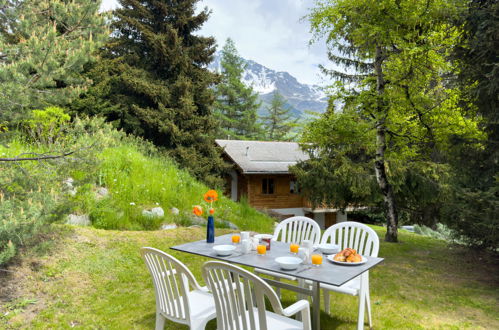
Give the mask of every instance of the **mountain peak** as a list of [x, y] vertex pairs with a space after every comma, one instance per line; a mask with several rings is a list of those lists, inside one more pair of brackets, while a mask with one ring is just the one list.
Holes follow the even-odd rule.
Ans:
[[[265, 113], [268, 105], [272, 97], [273, 92], [277, 90], [286, 100], [288, 105], [291, 109], [291, 113], [296, 117], [301, 117], [306, 111], [323, 112], [327, 109], [327, 97], [320, 86], [314, 85], [302, 84], [293, 76], [287, 72], [273, 70], [262, 65], [252, 60], [243, 59], [246, 64], [246, 68], [242, 76], [242, 82], [248, 86], [252, 86], [255, 92], [259, 94], [262, 105], [259, 113]], [[221, 53], [217, 52], [214, 59], [209, 68], [216, 72], [221, 72]]]

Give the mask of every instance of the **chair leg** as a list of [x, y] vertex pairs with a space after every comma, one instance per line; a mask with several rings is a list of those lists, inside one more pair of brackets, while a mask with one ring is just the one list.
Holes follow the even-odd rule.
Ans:
[[163, 330], [164, 328], [166, 319], [159, 313], [157, 313], [156, 316], [156, 322], [155, 329], [158, 330]]
[[372, 329], [372, 321], [371, 308], [370, 299], [369, 288], [367, 288], [366, 291], [366, 302], [367, 312], [368, 316], [369, 328]]
[[[279, 287], [275, 287], [275, 291], [278, 297], [281, 298], [281, 289]], [[275, 280], [279, 282], [280, 282], [280, 277], [276, 276], [275, 275], [274, 280]]]
[[325, 290], [324, 288], [323, 292], [324, 300], [324, 306], [325, 310], [328, 315], [331, 315], [330, 310], [330, 294], [329, 290]]

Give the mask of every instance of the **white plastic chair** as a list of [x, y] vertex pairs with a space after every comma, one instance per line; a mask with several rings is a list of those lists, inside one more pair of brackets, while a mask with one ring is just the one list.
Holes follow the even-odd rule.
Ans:
[[[373, 229], [361, 223], [348, 221], [335, 224], [327, 229], [323, 234], [321, 244], [329, 243], [339, 245], [340, 249], [351, 248], [355, 249], [360, 255], [377, 257], [379, 250], [379, 237]], [[330, 299], [329, 295], [330, 291], [347, 294], [359, 297], [358, 318], [358, 329], [363, 329], [364, 325], [364, 310], [367, 305], [367, 310], [369, 325], [372, 328], [372, 322], [370, 301], [369, 288], [369, 277], [368, 270], [361, 275], [339, 287], [325, 284], [321, 284], [321, 288], [323, 289], [325, 309], [328, 314], [330, 314]]]
[[[310, 218], [302, 216], [294, 216], [281, 221], [275, 228], [272, 240], [275, 241], [279, 241], [289, 243], [301, 244], [305, 240], [311, 240], [313, 244], [318, 244], [321, 236], [321, 231], [320, 227], [316, 221]], [[296, 281], [296, 277], [261, 269], [255, 269], [255, 273], [263, 274], [271, 276], [277, 281], [284, 279]], [[276, 292], [280, 295], [280, 289], [276, 288]], [[300, 294], [299, 297], [303, 297]]]
[[[209, 261], [202, 266], [202, 276], [214, 295], [217, 317], [217, 330], [287, 330], [302, 329], [311, 330], [310, 307], [308, 300], [301, 300], [284, 309], [276, 293], [267, 283], [257, 276], [239, 267], [219, 261]], [[266, 297], [270, 303], [273, 312], [266, 310]], [[301, 321], [297, 321], [290, 316], [300, 313]]]
[[165, 324], [166, 319], [179, 323], [188, 325], [192, 329], [198, 330], [205, 329], [207, 322], [216, 317], [216, 312], [213, 297], [206, 287], [200, 287], [195, 278], [188, 268], [181, 262], [172, 256], [160, 250], [148, 247], [143, 247], [141, 251], [142, 256], [152, 276], [155, 290], [156, 304], [156, 330], [163, 329]]

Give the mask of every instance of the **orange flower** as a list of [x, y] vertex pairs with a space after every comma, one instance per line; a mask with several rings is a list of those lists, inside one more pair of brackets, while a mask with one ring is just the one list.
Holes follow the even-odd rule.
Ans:
[[210, 214], [214, 214], [215, 213], [215, 209], [214, 208], [210, 208], [209, 211]]
[[202, 207], [198, 205], [196, 205], [195, 207], [194, 205], [193, 212], [196, 216], [201, 216], [203, 212]]
[[204, 199], [206, 202], [210, 202], [210, 203], [218, 200], [218, 195], [216, 191], [214, 190], [209, 190], [208, 192], [204, 194]]

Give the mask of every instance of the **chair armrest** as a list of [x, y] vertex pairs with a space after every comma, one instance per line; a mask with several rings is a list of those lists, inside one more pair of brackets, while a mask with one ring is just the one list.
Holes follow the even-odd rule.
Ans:
[[308, 300], [301, 300], [283, 310], [283, 315], [289, 317], [300, 312], [301, 314], [301, 320], [303, 325], [303, 329], [306, 330], [311, 330], [310, 304], [309, 304]]
[[294, 315], [297, 314], [297, 313], [310, 308], [310, 305], [308, 300], [300, 300], [288, 307], [283, 310], [283, 315], [289, 317]]

